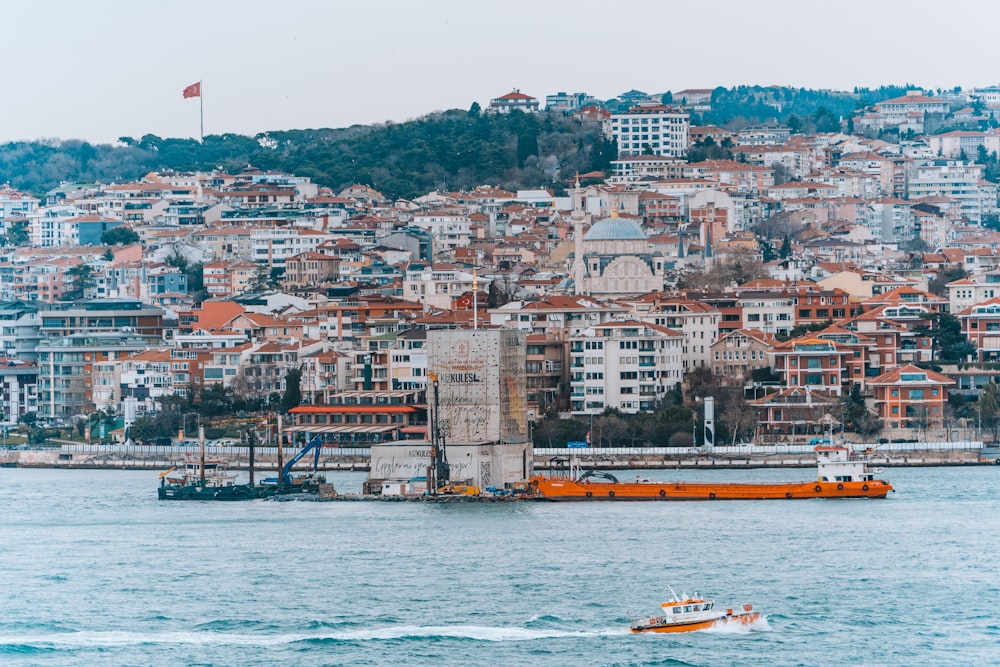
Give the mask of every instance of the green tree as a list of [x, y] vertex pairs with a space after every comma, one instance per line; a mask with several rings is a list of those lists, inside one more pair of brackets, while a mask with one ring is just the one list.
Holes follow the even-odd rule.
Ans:
[[21, 246], [27, 244], [30, 238], [26, 222], [12, 222], [8, 227], [8, 231], [4, 236], [0, 237], [0, 245], [8, 246]]
[[849, 392], [841, 397], [840, 404], [840, 417], [845, 429], [867, 438], [874, 436], [882, 429], [878, 417], [869, 410], [861, 393], [860, 386], [854, 382], [851, 387]]
[[938, 296], [946, 296], [948, 290], [947, 286], [950, 282], [967, 277], [966, 271], [960, 267], [951, 267], [940, 272], [929, 282], [928, 291]]
[[976, 408], [976, 418], [984, 429], [992, 433], [992, 439], [997, 440], [1000, 427], [1000, 386], [992, 381], [985, 385], [979, 394], [979, 402]]
[[121, 225], [108, 230], [101, 236], [101, 244], [112, 246], [121, 245], [128, 245], [138, 243], [140, 240], [139, 234], [132, 229], [125, 226]]
[[928, 324], [914, 327], [914, 334], [931, 337], [934, 354], [934, 361], [940, 363], [954, 363], [963, 361], [976, 352], [975, 346], [968, 339], [962, 331], [961, 322], [958, 317], [950, 313], [941, 312], [932, 314], [929, 318]]
[[86, 263], [81, 263], [67, 270], [66, 274], [70, 279], [71, 288], [63, 294], [63, 300], [68, 301], [75, 301], [83, 298], [86, 290], [94, 286], [96, 282], [90, 265]]
[[762, 256], [762, 260], [766, 263], [773, 261], [779, 257], [775, 252], [771, 243], [764, 240], [758, 240], [758, 242]]
[[786, 234], [784, 238], [778, 254], [781, 259], [786, 259], [792, 255], [793, 251], [790, 237]]
[[165, 258], [166, 263], [185, 272], [187, 271], [190, 263], [186, 256], [182, 253], [178, 247], [174, 246], [171, 251], [170, 255]]
[[293, 408], [298, 406], [302, 402], [301, 387], [301, 380], [302, 374], [301, 370], [297, 368], [290, 369], [285, 377], [285, 391], [281, 399], [280, 406], [282, 413], [287, 413]]

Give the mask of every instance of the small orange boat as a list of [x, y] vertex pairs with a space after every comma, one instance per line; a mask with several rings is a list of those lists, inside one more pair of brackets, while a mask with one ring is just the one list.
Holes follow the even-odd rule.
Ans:
[[659, 482], [644, 480], [622, 482], [608, 472], [588, 471], [576, 478], [547, 475], [537, 475], [531, 478], [532, 487], [541, 499], [554, 501], [583, 500], [735, 500], [832, 498], [884, 498], [894, 489], [888, 481], [876, 479], [875, 474], [881, 471], [870, 468], [868, 454], [856, 454], [846, 446], [816, 446], [818, 478], [814, 481], [774, 483], [758, 482]]
[[695, 593], [691, 596], [679, 596], [668, 586], [672, 597], [670, 601], [662, 603], [663, 615], [633, 620], [630, 626], [631, 632], [636, 633], [650, 632], [663, 633], [692, 632], [732, 624], [748, 626], [763, 618], [761, 612], [755, 610], [751, 604], [745, 604], [736, 608], [716, 608], [714, 600], [706, 600]]

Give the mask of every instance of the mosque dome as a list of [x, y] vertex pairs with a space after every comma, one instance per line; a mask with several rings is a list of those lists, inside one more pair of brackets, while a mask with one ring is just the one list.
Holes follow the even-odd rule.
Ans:
[[584, 241], [647, 240], [647, 236], [636, 221], [616, 217], [610, 217], [601, 220], [591, 226], [584, 236]]

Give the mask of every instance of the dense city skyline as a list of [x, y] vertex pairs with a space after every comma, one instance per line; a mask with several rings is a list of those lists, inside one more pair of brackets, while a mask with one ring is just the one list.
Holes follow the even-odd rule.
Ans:
[[[139, 5], [111, 0], [82, 5], [42, 2], [5, 8], [5, 23], [25, 27], [9, 31], [3, 47], [8, 88], [19, 92], [0, 114], [0, 141], [54, 138], [109, 143], [122, 136], [198, 137], [200, 101], [181, 97], [185, 87], [202, 80], [206, 134], [241, 133], [405, 121], [436, 110], [482, 104], [515, 88], [541, 99], [560, 91], [583, 91], [605, 100], [634, 87], [649, 92], [753, 84], [840, 89], [910, 83], [930, 88], [995, 85], [995, 47], [989, 31], [1000, 8], [966, 2], [950, 3], [947, 16], [932, 2], [840, 3], [827, 14], [784, 0], [744, 3], [719, 0], [694, 6], [640, 1], [623, 10], [594, 2], [530, 4], [520, 1], [482, 6], [445, 1], [350, 5], [262, 0], [202, 4], [184, 0]], [[949, 34], [961, 34], [961, 60], [945, 56], [948, 40], [926, 35], [929, 16]]]

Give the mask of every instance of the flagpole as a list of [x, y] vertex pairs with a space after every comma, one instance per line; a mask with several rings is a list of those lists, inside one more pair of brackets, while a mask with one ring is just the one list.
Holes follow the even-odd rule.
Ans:
[[203, 104], [204, 95], [203, 92], [203, 82], [199, 80], [199, 92], [200, 114], [200, 140], [203, 144], [204, 136]]

